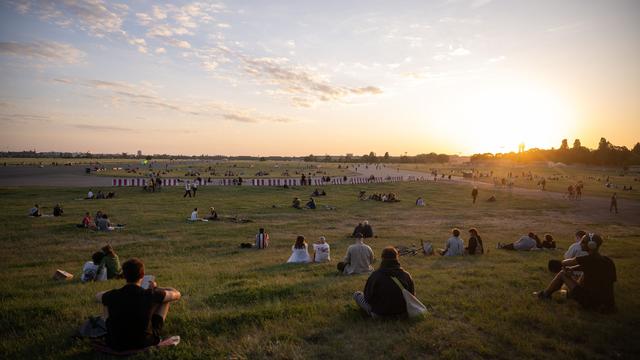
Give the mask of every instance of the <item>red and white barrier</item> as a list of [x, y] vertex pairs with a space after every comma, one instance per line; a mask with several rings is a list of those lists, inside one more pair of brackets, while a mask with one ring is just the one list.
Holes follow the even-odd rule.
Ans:
[[[355, 184], [383, 183], [390, 182], [416, 181], [416, 176], [410, 176], [406, 179], [402, 176], [388, 176], [386, 177], [376, 177], [372, 178], [364, 177], [348, 177], [346, 180], [342, 177], [337, 177], [331, 178], [329, 182], [325, 182], [322, 178], [306, 178], [306, 185], [320, 186], [332, 184], [332, 185]], [[281, 178], [277, 179], [271, 178], [258, 178], [254, 179], [244, 179], [242, 185], [255, 186], [301, 186], [301, 179], [287, 178]], [[148, 179], [144, 178], [112, 178], [112, 186], [117, 187], [144, 187], [147, 183]], [[224, 179], [212, 179], [210, 182], [203, 179], [199, 181], [193, 180], [201, 186], [230, 186], [237, 185], [237, 179], [222, 178]], [[185, 180], [172, 178], [161, 180], [162, 186], [166, 187], [177, 186], [184, 186]]]

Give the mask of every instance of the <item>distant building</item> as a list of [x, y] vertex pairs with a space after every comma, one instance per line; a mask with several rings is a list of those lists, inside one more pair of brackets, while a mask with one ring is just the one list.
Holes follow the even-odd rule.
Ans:
[[140, 150], [137, 151], [137, 156], [140, 157], [142, 157], [142, 151]]

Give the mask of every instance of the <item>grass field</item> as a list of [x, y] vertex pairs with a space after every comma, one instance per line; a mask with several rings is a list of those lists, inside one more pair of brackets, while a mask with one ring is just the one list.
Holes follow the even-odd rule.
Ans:
[[[79, 275], [83, 263], [105, 243], [112, 243], [122, 261], [135, 256], [145, 260], [148, 273], [156, 275], [159, 286], [172, 286], [180, 290], [184, 297], [170, 309], [164, 334], [182, 336], [180, 346], [133, 358], [257, 358], [300, 359], [304, 358], [397, 359], [436, 358], [450, 359], [633, 358], [640, 352], [640, 310], [638, 262], [640, 255], [640, 224], [625, 222], [613, 216], [592, 216], [577, 203], [499, 192], [497, 203], [470, 204], [470, 186], [427, 182], [325, 187], [329, 196], [318, 198], [320, 209], [300, 211], [288, 207], [293, 196], [307, 198], [312, 188], [205, 187], [200, 190], [197, 198], [182, 198], [181, 188], [166, 188], [160, 193], [149, 194], [133, 188], [117, 188], [118, 198], [111, 200], [77, 201], [87, 189], [57, 188], [0, 188], [0, 269], [0, 358], [96, 358], [87, 341], [71, 339], [79, 323], [102, 310], [92, 299], [96, 292], [122, 286], [122, 280], [85, 284], [78, 281], [57, 282], [50, 279], [57, 267]], [[401, 263], [413, 276], [418, 297], [433, 306], [434, 312], [427, 319], [375, 321], [361, 316], [351, 298], [352, 292], [363, 289], [367, 276], [336, 276], [335, 265], [352, 241], [348, 237], [355, 225], [363, 219], [369, 219], [378, 237], [369, 242], [378, 257], [384, 245], [417, 245], [422, 238], [441, 246], [452, 228], [478, 227], [489, 253], [483, 256], [458, 258], [424, 257], [401, 257]], [[510, 242], [529, 231], [552, 233], [562, 248], [568, 248], [574, 232], [580, 228], [605, 235], [603, 250], [617, 265], [616, 301], [620, 311], [612, 316], [584, 312], [572, 301], [539, 302], [530, 292], [541, 289], [552, 277], [545, 269], [548, 259], [560, 259], [563, 251], [520, 253], [495, 250], [495, 242]], [[331, 246], [333, 260], [330, 264], [284, 265], [297, 234], [304, 234], [311, 243], [324, 234]], [[113, 222], [126, 224], [126, 230], [104, 234], [76, 228], [85, 211], [108, 213]], [[253, 223], [210, 222], [187, 223], [186, 219], [196, 205], [202, 212], [214, 205], [221, 215], [249, 217]], [[25, 215], [34, 202], [50, 207], [57, 202], [64, 203], [65, 217], [30, 218]], [[272, 247], [262, 251], [239, 249], [240, 242], [252, 242], [258, 227], [265, 227], [272, 237]], [[403, 201], [391, 203], [355, 200], [359, 190], [397, 193]], [[416, 208], [413, 204], [417, 195], [426, 198], [427, 208]], [[336, 210], [325, 210], [323, 205], [336, 206]]]
[[[616, 169], [600, 167], [590, 167], [581, 165], [552, 167], [537, 165], [491, 166], [487, 164], [474, 165], [424, 164], [401, 164], [395, 165], [401, 169], [429, 173], [434, 169], [440, 174], [462, 176], [462, 171], [469, 171], [473, 169], [489, 176], [477, 178], [477, 181], [493, 184], [493, 177], [499, 179], [504, 178], [514, 183], [514, 186], [531, 189], [539, 189], [538, 181], [542, 178], [546, 178], [546, 190], [555, 192], [566, 193], [568, 185], [576, 185], [579, 180], [584, 184], [583, 195], [611, 196], [614, 191], [619, 198], [624, 198], [640, 200], [640, 172], [625, 172], [620, 169]], [[612, 185], [608, 189], [605, 185], [607, 177]], [[633, 187], [633, 191], [624, 191], [624, 186]], [[508, 178], [508, 173], [512, 173], [512, 178]], [[528, 177], [529, 171], [533, 178]]]

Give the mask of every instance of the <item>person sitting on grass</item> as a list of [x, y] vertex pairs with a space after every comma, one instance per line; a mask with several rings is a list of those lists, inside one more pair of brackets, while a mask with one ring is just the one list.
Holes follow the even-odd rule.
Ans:
[[305, 208], [310, 209], [316, 209], [317, 206], [316, 205], [315, 201], [313, 197], [311, 197], [309, 201], [306, 203]]
[[464, 255], [464, 244], [463, 240], [459, 238], [460, 232], [457, 228], [452, 230], [452, 235], [445, 243], [445, 248], [438, 251], [441, 256], [460, 256]]
[[320, 236], [318, 242], [313, 245], [314, 254], [313, 257], [313, 261], [317, 263], [326, 262], [330, 262], [330, 247], [326, 240], [325, 236]]
[[352, 233], [352, 237], [356, 238], [356, 234], [362, 234], [363, 230], [364, 230], [363, 225], [362, 223], [359, 223], [354, 229]]
[[292, 207], [298, 209], [302, 209], [301, 200], [297, 197], [295, 197], [292, 202]]
[[358, 291], [354, 293], [354, 299], [357, 305], [368, 315], [374, 317], [383, 316], [397, 316], [406, 314], [406, 303], [400, 287], [395, 283], [394, 278], [398, 280], [404, 289], [415, 295], [414, 283], [410, 274], [402, 269], [400, 265], [398, 251], [392, 247], [386, 247], [382, 252], [381, 256], [382, 260], [379, 269], [373, 272], [369, 277], [365, 285], [364, 292]]
[[36, 217], [41, 217], [42, 215], [41, 210], [38, 204], [35, 204], [33, 208], [31, 208], [29, 212], [29, 216]]
[[86, 199], [94, 199], [94, 194], [90, 188], [89, 191], [88, 191]]
[[123, 265], [123, 271], [126, 281], [126, 285], [119, 289], [101, 292], [96, 295], [96, 300], [104, 305], [107, 331], [106, 342], [108, 346], [117, 351], [132, 350], [157, 345], [160, 340], [160, 334], [167, 316], [171, 302], [178, 301], [181, 297], [180, 292], [172, 288], [159, 288], [154, 281], [150, 282], [149, 288], [145, 289], [141, 287], [142, 280], [145, 274], [144, 264], [141, 260], [134, 258], [126, 261]]
[[99, 274], [100, 270], [105, 271], [105, 269], [100, 267], [103, 259], [105, 255], [103, 251], [97, 251], [92, 256], [92, 261], [89, 261], [84, 264], [81, 277], [81, 282], [83, 283], [91, 281], [97, 281], [99, 278]]
[[480, 255], [484, 253], [483, 243], [481, 237], [480, 237], [476, 228], [472, 228], [468, 231], [470, 236], [468, 241], [468, 245], [465, 249], [469, 255]]
[[86, 212], [84, 217], [83, 218], [81, 223], [77, 225], [77, 227], [82, 228], [86, 228], [95, 229], [96, 227], [95, 223], [94, 222], [91, 217], [89, 212]]
[[201, 220], [198, 215], [198, 208], [194, 208], [194, 209], [191, 214], [189, 220], [192, 221], [197, 221]]
[[101, 265], [105, 267], [107, 271], [107, 278], [109, 279], [116, 278], [120, 278], [122, 275], [122, 267], [121, 267], [118, 255], [115, 252], [111, 245], [106, 245], [101, 249], [105, 256], [102, 258]]
[[423, 207], [426, 205], [426, 204], [423, 198], [422, 197], [418, 197], [416, 201], [416, 206]]
[[54, 217], [58, 217], [63, 215], [64, 211], [62, 207], [58, 202], [54, 207], [53, 211], [53, 215]]
[[111, 223], [109, 219], [107, 214], [102, 214], [101, 217], [96, 219], [97, 229], [101, 231], [110, 231], [114, 230], [114, 228]]
[[94, 222], [97, 229], [98, 224], [98, 220], [103, 217], [103, 212], [100, 210], [99, 209], [96, 213], [94, 220]]
[[525, 251], [529, 251], [537, 248], [537, 243], [536, 238], [537, 236], [531, 232], [527, 235], [523, 236], [515, 242], [510, 244], [503, 244], [498, 241], [497, 248], [499, 249], [510, 250]]
[[308, 252], [308, 246], [303, 235], [298, 235], [295, 243], [292, 247], [292, 253], [290, 257], [287, 261], [287, 263], [307, 263], [312, 262]]
[[544, 249], [555, 249], [556, 247], [556, 243], [552, 235], [550, 234], [546, 234], [545, 233], [544, 238], [546, 240], [542, 241], [541, 246]]
[[[575, 257], [562, 261], [562, 270], [558, 272], [546, 289], [534, 293], [540, 299], [550, 299], [553, 293], [559, 290], [564, 284], [569, 290], [568, 297], [575, 300], [586, 309], [607, 313], [616, 311], [614, 295], [613, 284], [617, 280], [615, 264], [611, 259], [606, 256], [601, 255], [599, 251], [604, 239], [598, 234], [590, 233], [583, 236], [580, 243], [583, 250], [587, 252], [588, 256]], [[577, 282], [571, 273], [576, 269], [582, 270], [583, 274]]]
[[258, 249], [266, 249], [269, 245], [269, 234], [265, 233], [265, 229], [264, 228], [260, 228], [255, 240], [255, 247]]
[[218, 215], [214, 207], [210, 207], [210, 211], [208, 215], [205, 218], [205, 219], [210, 220], [218, 220]]
[[581, 246], [581, 241], [583, 237], [588, 233], [582, 230], [578, 230], [575, 234], [575, 242], [569, 246], [568, 250], [564, 253], [564, 259], [568, 259], [578, 257], [584, 256], [588, 255], [588, 252], [583, 250]]
[[349, 246], [343, 261], [338, 263], [337, 266], [338, 271], [346, 275], [360, 274], [365, 273], [370, 273], [373, 269], [372, 265], [375, 259], [371, 247], [363, 242], [363, 235], [357, 232], [356, 236], [355, 243]]

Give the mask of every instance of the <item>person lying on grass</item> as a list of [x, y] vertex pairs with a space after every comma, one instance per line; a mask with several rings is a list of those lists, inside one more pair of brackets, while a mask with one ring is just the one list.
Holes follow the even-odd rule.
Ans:
[[528, 235], [523, 236], [515, 242], [510, 244], [503, 244], [498, 241], [497, 248], [499, 249], [510, 250], [525, 251], [529, 251], [538, 248], [538, 244], [537, 237], [534, 233], [530, 232], [529, 231]]
[[[615, 264], [609, 257], [599, 254], [604, 239], [598, 234], [590, 233], [583, 236], [580, 244], [583, 250], [587, 252], [588, 256], [575, 257], [562, 261], [562, 270], [557, 273], [546, 289], [534, 293], [540, 299], [550, 299], [553, 293], [559, 290], [564, 284], [569, 290], [568, 297], [575, 300], [586, 309], [608, 313], [616, 311], [613, 287], [613, 283], [617, 280]], [[573, 276], [573, 270], [581, 270], [583, 274], [577, 281]]]
[[459, 236], [461, 232], [457, 229], [452, 229], [452, 235], [445, 243], [445, 248], [438, 251], [441, 256], [460, 256], [464, 255], [464, 244], [463, 240]]
[[305, 237], [301, 235], [298, 235], [295, 243], [292, 247], [292, 253], [290, 257], [287, 261], [287, 263], [307, 263], [312, 262], [308, 252], [308, 246], [305, 240]]
[[338, 263], [337, 266], [338, 271], [346, 275], [369, 273], [373, 270], [372, 264], [374, 261], [374, 255], [371, 247], [363, 242], [363, 236], [360, 232], [355, 235], [355, 243], [349, 246], [343, 261]]
[[120, 351], [144, 348], [158, 344], [160, 340], [160, 334], [169, 310], [169, 304], [182, 298], [180, 292], [172, 288], [158, 288], [155, 281], [150, 282], [148, 289], [142, 289], [141, 283], [145, 273], [143, 261], [133, 258], [123, 263], [123, 272], [127, 283], [123, 288], [100, 292], [96, 296], [96, 300], [104, 305], [107, 332], [106, 341], [108, 346], [115, 350]]
[[415, 295], [414, 283], [410, 274], [402, 269], [399, 262], [398, 251], [393, 247], [387, 247], [382, 251], [380, 268], [370, 275], [365, 285], [364, 292], [358, 291], [354, 292], [354, 299], [356, 303], [367, 315], [375, 317], [380, 316], [396, 316], [406, 314], [406, 303], [401, 290], [398, 285], [394, 282], [393, 278], [396, 278], [406, 290]]
[[552, 235], [550, 234], [545, 234], [544, 237], [545, 240], [541, 242], [541, 248], [546, 249], [556, 249], [556, 243]]

